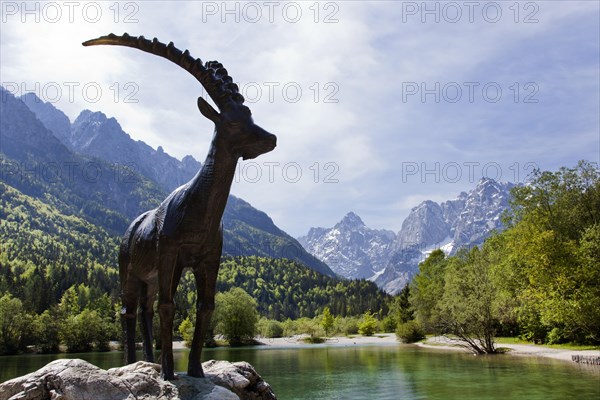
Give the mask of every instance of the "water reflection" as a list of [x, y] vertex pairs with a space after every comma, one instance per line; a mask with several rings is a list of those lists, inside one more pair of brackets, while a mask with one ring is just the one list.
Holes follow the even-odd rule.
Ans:
[[[371, 400], [398, 399], [459, 399], [463, 400], [496, 399], [593, 399], [600, 398], [600, 368], [580, 366], [553, 360], [505, 356], [475, 357], [467, 354], [423, 349], [411, 346], [396, 346], [312, 347], [281, 349], [266, 348], [206, 349], [203, 354], [204, 359], [219, 359], [250, 362], [273, 387], [280, 399], [367, 399]], [[6, 380], [37, 369], [56, 358], [83, 358], [103, 368], [115, 367], [122, 364], [122, 353], [97, 353], [39, 356], [0, 357], [0, 381]], [[176, 371], [187, 370], [188, 351], [176, 351], [175, 356]]]

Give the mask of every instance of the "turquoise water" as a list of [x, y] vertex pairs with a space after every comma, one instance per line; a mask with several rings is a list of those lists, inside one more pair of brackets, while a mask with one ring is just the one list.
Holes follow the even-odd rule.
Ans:
[[[504, 355], [476, 357], [465, 353], [434, 350], [404, 345], [378, 346], [330, 347], [325, 346], [282, 349], [268, 348], [206, 349], [202, 358], [250, 362], [272, 387], [280, 400], [291, 399], [354, 399], [358, 400], [409, 399], [478, 399], [545, 399], [600, 399], [600, 368], [555, 360]], [[103, 368], [108, 368], [120, 365], [123, 353], [113, 352], [45, 356], [35, 355], [8, 357], [0, 357], [0, 382], [35, 370], [56, 358], [83, 358]], [[183, 371], [187, 370], [187, 351], [176, 351], [176, 370]]]

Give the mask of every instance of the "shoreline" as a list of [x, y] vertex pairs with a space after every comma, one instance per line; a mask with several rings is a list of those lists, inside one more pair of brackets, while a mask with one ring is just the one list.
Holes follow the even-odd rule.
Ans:
[[[572, 361], [572, 356], [576, 355], [600, 357], [600, 350], [577, 350], [549, 348], [542, 345], [526, 344], [510, 344], [498, 343], [496, 348], [503, 348], [510, 349], [506, 354], [511, 356], [548, 358], [565, 361], [575, 364], [579, 364]], [[470, 351], [462, 347], [456, 345], [452, 345], [452, 340], [438, 336], [430, 338], [423, 342], [414, 343], [422, 348], [457, 351], [462, 351], [466, 353], [471, 353]]]
[[[337, 347], [366, 346], [367, 345], [387, 345], [400, 344], [396, 339], [395, 333], [386, 333], [384, 334], [376, 334], [370, 337], [358, 335], [349, 337], [343, 336], [326, 338], [328, 339], [322, 343], [306, 343], [302, 340], [309, 335], [299, 335], [291, 337], [273, 338], [265, 338], [259, 337], [255, 338], [256, 345], [241, 346], [242, 348], [267, 349], [302, 348]], [[186, 349], [182, 341], [175, 341], [173, 344], [173, 349]]]
[[[383, 333], [368, 337], [359, 335], [348, 337], [343, 336], [328, 338], [324, 343], [316, 344], [306, 343], [302, 341], [305, 335], [281, 338], [255, 338], [260, 344], [248, 347], [259, 349], [278, 349], [340, 347], [369, 346], [378, 346], [407, 345], [397, 341], [395, 333]], [[527, 357], [536, 357], [567, 361], [573, 364], [583, 365], [573, 361], [571, 357], [575, 355], [600, 357], [600, 350], [575, 350], [550, 348], [542, 345], [516, 344], [505, 344], [501, 343], [496, 347], [511, 349], [506, 354], [510, 356]], [[417, 343], [409, 344], [423, 348], [446, 351], [460, 351], [471, 354], [470, 350], [452, 344], [452, 340], [442, 337], [436, 336]], [[182, 342], [173, 342], [173, 349], [186, 349]]]

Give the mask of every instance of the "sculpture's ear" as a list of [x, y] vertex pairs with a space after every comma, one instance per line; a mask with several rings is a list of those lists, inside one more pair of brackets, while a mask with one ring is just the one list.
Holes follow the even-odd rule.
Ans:
[[197, 103], [198, 103], [198, 107], [202, 115], [204, 116], [215, 123], [220, 120], [220, 115], [203, 97], [199, 97]]

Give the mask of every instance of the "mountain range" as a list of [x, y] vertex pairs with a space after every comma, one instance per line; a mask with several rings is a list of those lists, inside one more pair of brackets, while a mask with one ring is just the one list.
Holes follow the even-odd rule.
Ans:
[[[0, 86], [2, 102], [0, 113], [0, 129], [1, 141], [0, 156], [2, 181], [26, 195], [49, 203], [65, 215], [78, 215], [116, 236], [122, 234], [131, 220], [143, 212], [157, 206], [172, 189], [190, 180], [200, 167], [200, 163], [188, 155], [180, 161], [169, 155], [160, 147], [155, 150], [142, 141], [136, 141], [123, 131], [118, 121], [99, 112], [83, 110], [72, 124], [64, 113], [30, 93], [18, 98]], [[224, 232], [224, 254], [234, 256], [254, 256], [285, 257], [297, 261], [322, 274], [336, 276], [326, 264], [304, 250], [298, 241], [277, 227], [265, 213], [254, 208], [242, 199], [230, 196], [223, 218]]]
[[[181, 161], [166, 153], [161, 147], [154, 149], [143, 142], [134, 140], [122, 129], [117, 120], [102, 113], [83, 110], [73, 123], [64, 113], [30, 93], [17, 98], [1, 87], [2, 105], [0, 118], [2, 182], [29, 196], [44, 201], [65, 215], [77, 215], [117, 236], [123, 232], [131, 220], [145, 210], [156, 207], [171, 190], [191, 179], [202, 165], [194, 158], [186, 155]], [[389, 293], [397, 293], [418, 270], [418, 265], [432, 249], [441, 248], [450, 255], [461, 247], [480, 245], [493, 230], [502, 230], [500, 215], [508, 206], [512, 184], [484, 178], [468, 193], [462, 192], [454, 199], [440, 203], [425, 201], [412, 209], [398, 232], [368, 228], [357, 214], [350, 212], [332, 228], [311, 228], [306, 236], [295, 239], [276, 226], [268, 215], [235, 196], [230, 196], [223, 218], [224, 232], [224, 254], [234, 256], [284, 257], [297, 261], [320, 273], [352, 279], [363, 278], [370, 279]]]
[[392, 294], [398, 293], [418, 270], [418, 265], [433, 249], [440, 248], [451, 255], [461, 248], [479, 245], [495, 230], [503, 230], [501, 215], [509, 206], [510, 192], [515, 184], [498, 182], [488, 178], [482, 178], [472, 190], [467, 193], [462, 191], [455, 199], [446, 201], [439, 204], [433, 201], [425, 201], [413, 208], [402, 224], [400, 231], [396, 234], [391, 231], [368, 228], [356, 213], [350, 212], [332, 228], [311, 228], [306, 236], [300, 237], [299, 241], [309, 252], [329, 265], [333, 271], [347, 278], [367, 278], [374, 281], [380, 287]]

